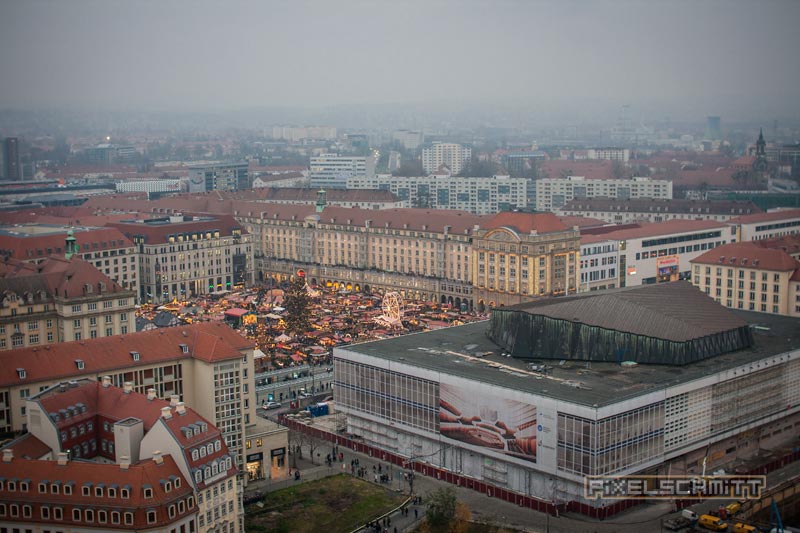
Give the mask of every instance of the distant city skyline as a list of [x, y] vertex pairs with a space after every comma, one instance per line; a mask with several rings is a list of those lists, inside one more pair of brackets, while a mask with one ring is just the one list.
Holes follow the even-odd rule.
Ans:
[[794, 120], [800, 117], [800, 104], [794, 94], [800, 82], [800, 69], [795, 68], [800, 41], [798, 2], [709, 1], [656, 3], [628, 0], [545, 2], [325, 2], [174, 1], [170, 2], [77, 0], [69, 2], [0, 2], [0, 110], [51, 109], [121, 111], [231, 112], [252, 109], [334, 109], [360, 106], [458, 110], [463, 113], [519, 110], [524, 116], [608, 121], [622, 105], [631, 105], [632, 119], [666, 117], [676, 120], [703, 120], [707, 115], [721, 116], [723, 122], [762, 119]]

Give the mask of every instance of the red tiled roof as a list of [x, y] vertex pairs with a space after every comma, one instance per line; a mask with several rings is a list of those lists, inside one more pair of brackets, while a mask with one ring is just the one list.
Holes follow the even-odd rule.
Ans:
[[742, 216], [732, 219], [728, 222], [740, 224], [749, 224], [761, 222], [767, 222], [787, 219], [800, 218], [800, 209], [786, 209], [782, 210], [779, 210]]
[[[168, 401], [148, 396], [86, 379], [61, 387], [54, 387], [34, 397], [48, 417], [59, 416], [55, 424], [59, 431], [88, 420], [94, 421], [92, 438], [97, 439], [100, 434], [103, 420], [115, 423], [129, 419], [141, 420], [146, 435], [158, 423], [164, 424], [167, 430], [176, 440], [190, 469], [229, 456], [229, 450], [222, 437], [220, 430], [196, 412], [182, 404], [174, 406]], [[192, 449], [218, 441], [220, 445], [207, 448], [208, 453], [198, 454], [197, 461], [192, 458]], [[237, 474], [233, 461], [230, 469], [225, 470], [228, 476]], [[65, 417], [65, 410], [82, 405], [82, 409], [73, 409], [69, 417]], [[196, 433], [188, 430], [195, 428], [201, 429]], [[66, 447], [62, 440], [61, 447]], [[74, 439], [68, 435], [67, 440]]]
[[560, 178], [564, 175], [577, 176], [582, 176], [588, 179], [615, 179], [613, 172], [613, 162], [604, 160], [600, 161], [579, 161], [557, 160], [549, 160], [540, 163], [541, 176], [552, 178]]
[[4, 446], [3, 449], [9, 449], [13, 451], [14, 457], [29, 459], [39, 459], [52, 452], [49, 446], [29, 432], [25, 434]]
[[244, 228], [231, 215], [220, 215], [211, 220], [195, 220], [183, 222], [151, 225], [144, 223], [130, 223], [118, 222], [110, 223], [109, 226], [117, 228], [126, 236], [143, 235], [145, 244], [155, 244], [166, 243], [168, 236], [183, 233], [214, 231], [219, 231], [221, 236], [231, 236], [234, 229], [238, 229], [245, 233]]
[[[67, 228], [60, 232], [43, 235], [25, 235], [25, 226], [19, 227], [6, 228], [10, 232], [19, 232], [15, 235], [6, 233], [0, 235], [0, 251], [8, 252], [11, 257], [24, 260], [40, 259], [52, 254], [63, 254], [65, 247], [65, 239], [67, 235]], [[78, 230], [73, 232], [81, 254], [90, 252], [132, 247], [133, 243], [115, 228], [88, 228], [84, 231]]]
[[765, 248], [754, 242], [748, 241], [723, 245], [710, 250], [690, 262], [695, 263], [752, 268], [780, 272], [793, 271], [800, 268], [800, 262], [793, 258], [785, 250]]
[[[49, 382], [105, 373], [130, 367], [186, 358], [195, 358], [209, 362], [241, 358], [240, 350], [251, 349], [254, 344], [223, 323], [217, 322], [203, 322], [191, 325], [145, 331], [130, 334], [96, 338], [36, 347], [29, 347], [0, 352], [0, 384], [7, 386], [27, 382]], [[19, 378], [16, 368], [24, 368], [26, 372], [25, 381]], [[130, 352], [139, 353], [139, 361], [135, 363]], [[75, 360], [83, 361], [84, 369], [78, 370]], [[188, 345], [188, 353], [183, 354], [180, 344]]]
[[88, 289], [97, 294], [106, 294], [117, 293], [134, 295], [129, 291], [125, 290], [116, 282], [112, 280], [89, 263], [76, 257], [69, 259], [51, 256], [36, 264], [30, 263], [16, 259], [7, 259], [0, 264], [0, 287], [17, 292], [19, 288], [28, 283], [32, 286], [40, 287], [39, 282], [43, 282], [50, 297], [69, 298], [87, 295]]
[[[0, 501], [30, 503], [34, 505], [78, 505], [84, 508], [88, 504], [95, 508], [134, 512], [134, 526], [114, 525], [114, 529], [146, 529], [165, 525], [197, 512], [197, 505], [187, 506], [183, 514], [176, 512], [176, 518], [170, 519], [167, 512], [167, 505], [189, 497], [193, 494], [193, 487], [182, 474], [175, 460], [167, 454], [159, 464], [152, 460], [141, 461], [125, 469], [116, 464], [70, 461], [63, 465], [58, 465], [57, 461], [31, 460], [16, 458], [9, 462], [0, 462], [0, 476], [8, 479], [29, 480], [28, 492], [9, 491], [6, 483], [0, 493]], [[90, 525], [84, 522], [73, 522], [71, 512], [63, 512], [63, 520], [57, 521], [53, 518], [46, 520], [37, 520], [41, 515], [38, 510], [33, 512], [33, 518], [25, 518], [26, 522], [34, 523]], [[118, 490], [114, 498], [108, 497], [108, 490], [104, 490], [102, 497], [97, 497], [93, 488], [91, 497], [81, 495], [83, 484], [91, 484], [92, 488], [103, 484], [106, 488], [116, 484]], [[58, 494], [50, 493], [49, 486], [57, 481], [62, 485], [73, 484], [72, 494], [66, 495], [62, 489]], [[167, 493], [160, 481], [171, 479], [181, 479], [180, 486]], [[146, 510], [157, 510], [157, 524], [147, 524]], [[48, 494], [38, 494], [38, 486], [41, 481], [48, 484]], [[129, 488], [129, 498], [121, 498], [119, 488]], [[152, 488], [152, 498], [144, 498], [144, 486]]]
[[[709, 220], [670, 220], [665, 222], [655, 223], [644, 223], [640, 224], [636, 227], [612, 231], [602, 234], [597, 234], [598, 240], [623, 240], [675, 234], [712, 229], [727, 229], [729, 226], [722, 222], [718, 222]], [[589, 240], [584, 241], [582, 237], [582, 243], [589, 242], [597, 242]]]
[[559, 220], [566, 226], [569, 227], [577, 226], [581, 229], [608, 225], [605, 221], [589, 217], [575, 216], [563, 215], [565, 216], [558, 216]]
[[507, 227], [515, 229], [517, 233], [528, 234], [534, 230], [540, 233], [547, 233], [565, 231], [569, 229], [557, 216], [551, 213], [500, 212], [489, 219], [485, 225], [486, 228], [494, 228]]
[[673, 186], [697, 186], [705, 183], [711, 186], [724, 187], [732, 187], [736, 185], [732, 178], [735, 170], [730, 168], [718, 168], [714, 169], [680, 170], [677, 178], [673, 180]]

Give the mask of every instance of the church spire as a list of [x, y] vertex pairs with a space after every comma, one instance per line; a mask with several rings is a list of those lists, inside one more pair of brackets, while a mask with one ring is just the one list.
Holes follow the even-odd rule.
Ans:
[[756, 159], [753, 165], [753, 170], [758, 172], [762, 172], [766, 171], [768, 166], [767, 162], [766, 151], [766, 143], [763, 136], [763, 128], [760, 128], [760, 131], [758, 139], [756, 143], [756, 150], [755, 155]]

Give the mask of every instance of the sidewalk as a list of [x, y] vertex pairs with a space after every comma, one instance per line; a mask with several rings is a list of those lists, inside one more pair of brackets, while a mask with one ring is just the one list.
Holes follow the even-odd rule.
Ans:
[[[443, 487], [455, 488], [457, 499], [469, 507], [473, 521], [481, 521], [528, 533], [614, 533], [618, 532], [639, 533], [643, 531], [659, 531], [661, 519], [671, 512], [670, 505], [666, 503], [643, 505], [629, 511], [621, 513], [606, 521], [600, 521], [571, 513], [556, 517], [512, 504], [463, 487], [459, 487], [416, 473], [413, 483], [414, 495], [422, 497], [421, 504], [409, 504], [407, 516], [396, 509], [388, 515], [392, 523], [383, 527], [383, 516], [372, 518], [380, 523], [380, 529], [364, 527], [357, 531], [366, 533], [386, 530], [391, 533], [397, 528], [397, 533], [410, 532], [423, 520], [426, 512], [425, 501], [427, 494]], [[374, 483], [373, 466], [376, 472], [379, 465], [382, 473], [390, 472], [391, 478], [388, 483], [377, 483], [387, 489], [409, 494], [409, 484], [403, 477], [403, 470], [372, 457], [340, 446], [338, 451], [343, 454], [343, 461], [333, 462], [331, 468], [324, 463], [324, 458], [332, 449], [332, 443], [322, 440], [315, 451], [320, 453], [323, 465], [311, 463], [307, 449], [303, 448], [303, 459], [297, 459], [297, 466], [300, 473], [300, 482], [318, 479], [341, 473], [351, 474], [350, 460], [358, 459], [360, 468], [367, 469], [362, 479]], [[251, 482], [247, 492], [257, 491], [266, 492], [290, 486], [299, 482], [291, 478], [282, 480], [266, 480]], [[292, 466], [293, 455], [289, 459]]]

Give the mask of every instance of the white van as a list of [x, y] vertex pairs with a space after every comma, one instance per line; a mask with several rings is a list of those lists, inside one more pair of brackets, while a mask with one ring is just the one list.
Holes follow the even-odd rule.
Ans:
[[699, 520], [699, 515], [695, 512], [689, 509], [683, 509], [681, 512], [681, 516], [688, 519], [695, 521]]

